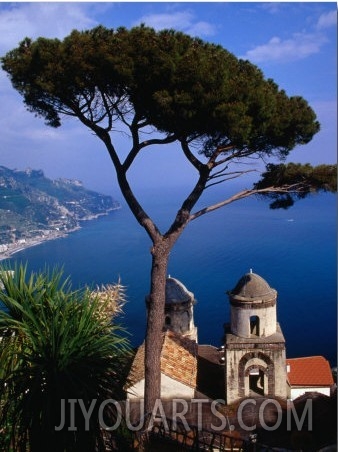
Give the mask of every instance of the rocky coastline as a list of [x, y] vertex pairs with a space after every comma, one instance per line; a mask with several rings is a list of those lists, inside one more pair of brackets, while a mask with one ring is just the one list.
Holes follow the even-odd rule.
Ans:
[[29, 168], [25, 170], [10, 169], [0, 165], [0, 261], [9, 258], [14, 254], [32, 246], [36, 246], [47, 241], [65, 237], [70, 233], [80, 229], [82, 221], [89, 221], [97, 218], [121, 207], [119, 203], [110, 196], [93, 191], [84, 187], [82, 181], [62, 178], [52, 180], [46, 177], [42, 170], [34, 170]]
[[[48, 241], [67, 237], [71, 233], [81, 229], [81, 225], [79, 223], [77, 226], [71, 229], [67, 230], [48, 230], [43, 231], [43, 235], [39, 234], [39, 235], [30, 237], [25, 239], [3, 245], [0, 244], [0, 261], [10, 259], [13, 255], [31, 247], [40, 245]], [[122, 207], [121, 206], [117, 206], [106, 210], [106, 212], [89, 215], [78, 221], [80, 222], [89, 221], [97, 219], [102, 216], [106, 216], [113, 211], [118, 210]]]

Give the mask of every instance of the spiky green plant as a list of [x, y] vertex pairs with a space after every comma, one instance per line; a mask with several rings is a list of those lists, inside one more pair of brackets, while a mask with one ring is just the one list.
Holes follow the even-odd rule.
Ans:
[[[69, 279], [62, 280], [62, 271], [57, 270], [28, 274], [26, 266], [17, 266], [12, 274], [5, 268], [0, 268], [0, 323], [0, 429], [1, 433], [0, 450], [39, 451], [87, 451], [104, 450], [104, 441], [98, 415], [101, 402], [110, 399], [121, 399], [121, 389], [124, 383], [123, 369], [130, 350], [125, 332], [115, 321], [114, 311], [109, 310], [110, 315], [99, 315], [105, 310], [105, 303], [111, 303], [111, 297], [104, 299], [86, 289], [72, 291]], [[116, 309], [118, 313], [121, 287], [114, 291]], [[83, 409], [92, 410], [86, 425]], [[57, 429], [62, 420], [63, 412], [65, 416], [64, 428]], [[113, 411], [106, 410], [105, 416], [113, 415]], [[106, 408], [115, 408], [107, 403]]]

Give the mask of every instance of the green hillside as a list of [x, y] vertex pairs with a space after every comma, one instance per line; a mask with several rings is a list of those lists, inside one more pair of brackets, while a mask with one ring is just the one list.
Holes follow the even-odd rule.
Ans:
[[67, 232], [78, 227], [81, 221], [106, 213], [119, 207], [118, 203], [110, 196], [104, 195], [84, 188], [81, 182], [75, 180], [65, 179], [52, 180], [45, 177], [43, 171], [28, 169], [24, 171], [13, 170], [0, 166], [0, 245], [10, 244], [22, 240], [40, 237], [45, 237], [56, 232]]

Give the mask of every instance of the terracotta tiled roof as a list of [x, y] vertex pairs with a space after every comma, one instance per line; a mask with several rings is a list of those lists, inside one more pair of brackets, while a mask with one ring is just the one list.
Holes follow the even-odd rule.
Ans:
[[143, 342], [141, 346], [139, 346], [136, 353], [129, 373], [127, 382], [126, 387], [127, 388], [135, 384], [144, 378], [144, 365], [145, 347], [145, 343]]
[[[196, 387], [197, 373], [197, 345], [195, 341], [185, 337], [181, 336], [170, 331], [166, 331], [162, 336], [163, 342], [161, 354], [161, 372], [166, 375], [184, 384], [194, 388]], [[131, 385], [132, 385], [144, 378], [144, 362], [145, 344], [143, 343], [138, 349], [133, 362], [129, 376]]]
[[174, 379], [184, 384], [194, 388], [196, 387], [197, 369], [197, 345], [195, 341], [169, 331], [164, 334], [164, 340], [161, 357], [161, 372]]
[[290, 370], [287, 374], [287, 376], [291, 386], [329, 386], [334, 384], [331, 369], [328, 361], [323, 356], [312, 356], [310, 357], [306, 357], [290, 359], [286, 360], [287, 365], [290, 366]]

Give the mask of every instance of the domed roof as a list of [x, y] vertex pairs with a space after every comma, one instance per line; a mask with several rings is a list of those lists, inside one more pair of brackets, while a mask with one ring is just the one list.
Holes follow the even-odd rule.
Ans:
[[275, 298], [277, 293], [275, 289], [272, 289], [266, 281], [260, 276], [254, 273], [250, 269], [250, 272], [241, 277], [234, 289], [229, 293], [230, 296], [240, 300], [247, 301], [263, 300], [264, 301], [271, 300], [271, 298]]
[[188, 289], [178, 280], [169, 276], [166, 280], [166, 304], [180, 303], [192, 301], [194, 300], [194, 296], [192, 292], [188, 291]]

